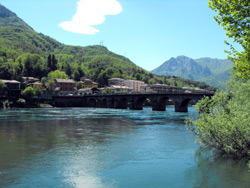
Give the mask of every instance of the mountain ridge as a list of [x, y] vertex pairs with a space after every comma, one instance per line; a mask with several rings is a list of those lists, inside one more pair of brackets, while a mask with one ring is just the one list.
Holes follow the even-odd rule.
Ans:
[[211, 85], [217, 87], [224, 89], [226, 85], [226, 81], [229, 80], [231, 68], [232, 68], [233, 64], [230, 60], [224, 59], [212, 58], [204, 57], [206, 58], [193, 59], [182, 55], [175, 58], [171, 58], [155, 69], [151, 71], [153, 73], [158, 75], [171, 76], [180, 76], [184, 78], [193, 80], [198, 81], [202, 81]]
[[31, 27], [27, 24], [13, 12], [5, 7], [0, 3], [0, 27], [3, 26], [9, 26], [18, 27], [32, 31], [34, 31], [32, 27]]

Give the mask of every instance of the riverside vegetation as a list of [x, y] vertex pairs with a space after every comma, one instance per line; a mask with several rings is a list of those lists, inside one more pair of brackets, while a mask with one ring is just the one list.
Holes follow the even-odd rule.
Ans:
[[249, 26], [250, 22], [250, 4], [249, 0], [234, 1], [222, 0], [219, 1], [215, 0], [209, 0], [209, 7], [218, 14], [215, 18], [216, 22], [221, 25], [226, 32], [227, 36], [242, 46], [243, 51], [237, 51], [232, 45], [226, 42], [232, 49], [228, 51], [230, 60], [232, 60], [234, 64], [233, 71], [230, 80], [227, 85], [227, 91], [218, 91], [211, 99], [206, 98], [197, 104], [197, 109], [200, 113], [198, 119], [194, 121], [189, 119], [187, 122], [187, 127], [197, 135], [198, 142], [208, 147], [213, 148], [221, 154], [230, 156], [236, 159], [250, 160], [250, 78], [250, 30]]

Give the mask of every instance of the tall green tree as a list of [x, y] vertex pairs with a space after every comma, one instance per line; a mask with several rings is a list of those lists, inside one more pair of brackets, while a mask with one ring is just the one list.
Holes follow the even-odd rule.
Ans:
[[52, 61], [51, 54], [49, 54], [47, 60], [47, 71], [50, 72], [51, 72]]
[[228, 51], [229, 54], [234, 63], [234, 67], [238, 73], [235, 73], [244, 79], [250, 79], [250, 0], [209, 0], [209, 7], [214, 11], [218, 13], [218, 15], [214, 17], [217, 23], [221, 25], [226, 32], [226, 34], [228, 37], [233, 39], [236, 43], [240, 44], [243, 49], [241, 52], [236, 50], [233, 45], [226, 42], [231, 47], [231, 51]]
[[228, 91], [220, 91], [215, 94], [212, 99], [206, 98], [200, 101], [197, 105], [197, 110], [200, 112], [197, 121], [189, 120], [187, 121], [187, 125], [197, 136], [199, 142], [204, 145], [215, 149], [223, 154], [231, 155], [235, 158], [242, 159], [242, 158], [250, 160], [250, 115], [249, 117], [250, 111], [250, 0], [209, 0], [209, 7], [219, 14], [214, 18], [226, 31], [227, 36], [242, 46], [243, 51], [237, 51], [232, 44], [227, 43], [231, 46], [231, 51], [228, 52], [234, 63], [235, 74], [233, 74], [227, 87]]
[[51, 66], [51, 71], [53, 71], [57, 70], [57, 61], [58, 63], [57, 59], [56, 59], [54, 54], [52, 55]]

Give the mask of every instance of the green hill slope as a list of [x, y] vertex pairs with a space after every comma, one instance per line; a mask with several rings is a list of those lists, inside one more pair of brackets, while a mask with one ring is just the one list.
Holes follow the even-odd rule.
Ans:
[[[190, 84], [190, 80], [186, 80], [176, 77], [174, 81], [166, 77], [159, 77], [137, 66], [127, 58], [116, 54], [110, 51], [105, 46], [89, 46], [85, 47], [65, 45], [49, 37], [35, 31], [15, 14], [0, 4], [0, 79], [15, 79], [19, 80], [21, 76], [32, 76], [40, 78], [46, 77], [52, 71], [58, 70], [63, 71], [70, 77], [78, 81], [81, 77], [85, 76], [98, 82], [100, 86], [107, 85], [107, 80], [112, 77], [118, 77], [126, 79], [135, 79], [144, 81], [147, 83], [161, 83], [182, 86], [186, 86]], [[204, 83], [194, 82], [193, 81], [191, 85], [204, 88], [212, 88]]]

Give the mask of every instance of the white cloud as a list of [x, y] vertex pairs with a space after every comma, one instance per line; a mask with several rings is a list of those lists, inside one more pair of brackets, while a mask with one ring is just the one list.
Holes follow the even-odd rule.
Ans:
[[107, 15], [116, 15], [122, 12], [122, 7], [118, 1], [116, 0], [81, 0], [76, 4], [78, 4], [77, 11], [75, 15], [73, 17], [72, 21], [67, 21], [60, 23], [60, 27], [67, 31], [83, 34], [94, 34], [98, 32], [100, 32], [95, 28], [92, 26], [98, 25], [104, 23], [106, 14]]

